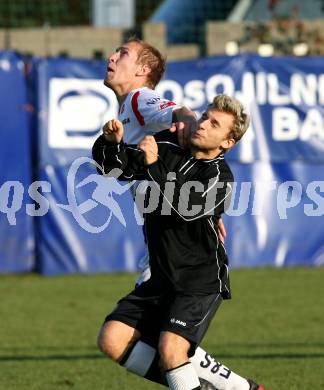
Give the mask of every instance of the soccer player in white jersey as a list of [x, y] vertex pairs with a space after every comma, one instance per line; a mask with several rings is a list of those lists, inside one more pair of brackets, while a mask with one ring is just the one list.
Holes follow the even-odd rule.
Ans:
[[[190, 138], [191, 131], [196, 125], [196, 117], [194, 113], [185, 107], [178, 106], [173, 102], [162, 98], [154, 89], [163, 76], [165, 69], [165, 60], [157, 49], [139, 39], [130, 39], [113, 53], [109, 58], [106, 76], [104, 82], [107, 87], [113, 90], [119, 103], [119, 113], [118, 118], [124, 126], [124, 141], [129, 144], [135, 144], [141, 141], [145, 135], [170, 128], [171, 131], [177, 131], [180, 144], [185, 148]], [[210, 383], [218, 390], [257, 390], [259, 387], [253, 383], [249, 383], [246, 379], [236, 374], [225, 366], [215, 360], [199, 346], [194, 355], [190, 359], [198, 375], [201, 379]], [[152, 369], [154, 362], [150, 362], [150, 351], [145, 348], [138, 348], [133, 350], [128, 359], [123, 352], [116, 360], [123, 363], [129, 370], [139, 375], [161, 384], [160, 376]], [[98, 345], [102, 352], [107, 351], [106, 344], [106, 323], [101, 328], [98, 338]], [[146, 263], [142, 264], [142, 274], [138, 283], [148, 279], [150, 275], [148, 264], [148, 257]], [[219, 233], [221, 240], [225, 234], [223, 226], [220, 222]], [[119, 328], [116, 333], [122, 334]], [[136, 361], [142, 364], [132, 364]]]

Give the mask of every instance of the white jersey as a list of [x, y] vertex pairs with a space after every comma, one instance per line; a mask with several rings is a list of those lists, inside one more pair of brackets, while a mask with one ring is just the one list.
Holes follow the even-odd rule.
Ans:
[[118, 118], [123, 124], [124, 128], [124, 141], [128, 144], [136, 144], [143, 139], [144, 135], [150, 135], [163, 130], [170, 128], [172, 124], [172, 114], [174, 109], [179, 108], [174, 102], [164, 99], [155, 91], [145, 87], [131, 91], [127, 96], [125, 100], [120, 107]]
[[[180, 107], [173, 102], [163, 98], [155, 91], [146, 87], [132, 90], [128, 95], [120, 107], [118, 118], [123, 124], [124, 128], [123, 140], [128, 144], [136, 144], [140, 142], [145, 135], [151, 135], [157, 132], [170, 128], [172, 124], [172, 116], [173, 110]], [[139, 284], [149, 279], [150, 274], [148, 250], [140, 261], [139, 266], [142, 272], [137, 282]]]

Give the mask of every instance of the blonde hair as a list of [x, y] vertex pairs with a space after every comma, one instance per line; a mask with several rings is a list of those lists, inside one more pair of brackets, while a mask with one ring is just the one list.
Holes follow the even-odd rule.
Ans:
[[149, 88], [154, 89], [158, 83], [159, 83], [163, 76], [166, 68], [166, 59], [162, 55], [156, 48], [142, 40], [135, 37], [132, 37], [127, 40], [127, 43], [131, 43], [133, 42], [139, 44], [141, 48], [138, 53], [138, 58], [137, 63], [144, 65], [148, 65], [151, 70], [147, 77], [147, 83], [146, 83]]
[[250, 122], [250, 118], [241, 102], [234, 98], [224, 94], [220, 95], [217, 95], [213, 100], [209, 107], [210, 109], [214, 109], [218, 111], [228, 113], [233, 115], [234, 119], [233, 125], [230, 131], [228, 138], [233, 138], [237, 142], [242, 138], [249, 126]]

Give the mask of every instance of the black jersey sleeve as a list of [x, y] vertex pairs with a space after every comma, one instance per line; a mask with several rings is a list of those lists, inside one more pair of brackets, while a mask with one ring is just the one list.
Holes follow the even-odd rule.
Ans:
[[[107, 141], [102, 134], [100, 135], [95, 142], [92, 149], [92, 154], [93, 158], [100, 167], [97, 167], [97, 172], [102, 175], [107, 174], [116, 168], [120, 169], [122, 173], [119, 178], [121, 180], [142, 180], [147, 179], [146, 167], [144, 164], [144, 153], [134, 145], [126, 145], [123, 141], [119, 144], [114, 144]], [[177, 145], [178, 142], [176, 133], [172, 133], [168, 130], [164, 130], [154, 135], [157, 142], [162, 141], [166, 142], [168, 144], [172, 144]]]
[[92, 154], [93, 158], [100, 167], [96, 167], [99, 174], [104, 175], [108, 174], [115, 168], [118, 180], [142, 180], [146, 178], [146, 170], [144, 164], [144, 153], [140, 150], [136, 148], [136, 145], [128, 145], [123, 142], [116, 144], [109, 143], [102, 135], [95, 141], [92, 150]]
[[[226, 162], [222, 159], [216, 164], [208, 165], [199, 171], [199, 175], [187, 177], [180, 172], [170, 172], [166, 163], [161, 158], [157, 162], [148, 166], [147, 170], [149, 178], [158, 184], [163, 196], [172, 208], [173, 212], [177, 213], [181, 218], [187, 221], [191, 221], [200, 218], [206, 218], [212, 216], [219, 217], [224, 211], [226, 199], [230, 200], [232, 188], [233, 176]], [[174, 186], [172, 190], [165, 190], [165, 183], [171, 180]]]

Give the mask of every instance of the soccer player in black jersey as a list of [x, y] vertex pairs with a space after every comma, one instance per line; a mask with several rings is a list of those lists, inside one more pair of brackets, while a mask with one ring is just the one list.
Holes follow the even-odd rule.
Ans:
[[[234, 179], [229, 167], [224, 159], [224, 154], [239, 141], [248, 127], [249, 119], [242, 106], [236, 99], [221, 95], [216, 97], [198, 122], [198, 126], [191, 138], [191, 148], [187, 151], [179, 147], [175, 136], [168, 131], [152, 136], [147, 136], [137, 145], [127, 145], [123, 143], [123, 126], [120, 121], [112, 120], [105, 127], [103, 135], [98, 138], [93, 147], [93, 157], [102, 168], [102, 174], [107, 174], [117, 167], [121, 173], [119, 180], [147, 179], [151, 181], [146, 196], [146, 202], [157, 201], [154, 211], [145, 214], [145, 224], [150, 258], [151, 278], [143, 283], [119, 302], [115, 310], [107, 316], [99, 336], [99, 346], [104, 353], [133, 372], [155, 381], [161, 375], [160, 366], [170, 389], [192, 390], [200, 388], [199, 378], [189, 359], [202, 339], [222, 300], [230, 298], [227, 254], [224, 247], [218, 239], [213, 219], [225, 211], [225, 200], [230, 198], [231, 184]], [[246, 380], [223, 366], [218, 389], [257, 390], [263, 388], [250, 380]], [[221, 368], [213, 367], [211, 375]]]

